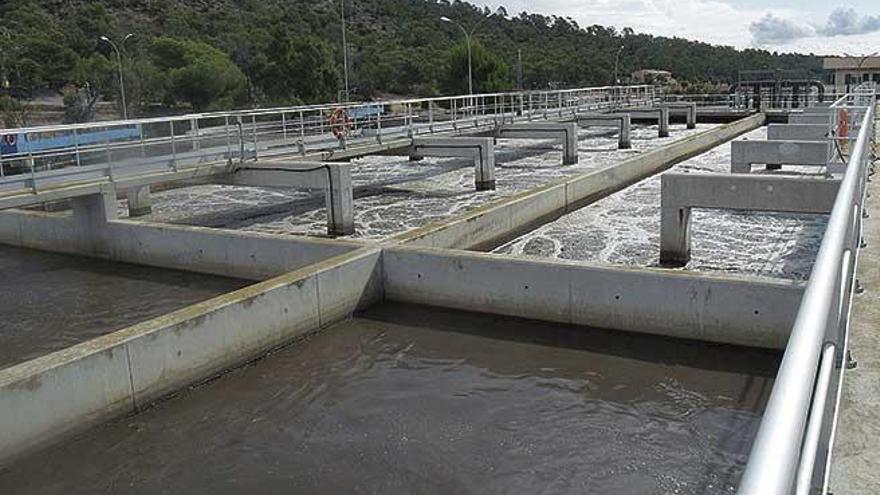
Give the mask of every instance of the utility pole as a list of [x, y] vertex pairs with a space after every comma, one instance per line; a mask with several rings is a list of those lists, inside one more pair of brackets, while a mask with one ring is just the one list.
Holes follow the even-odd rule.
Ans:
[[[123, 119], [128, 121], [128, 115], [123, 71], [122, 58], [120, 50], [116, 43], [106, 36], [101, 36], [100, 40], [109, 44], [115, 52], [117, 60], [119, 81], [123, 114]], [[131, 38], [133, 34], [129, 32], [121, 41], [119, 45], [124, 48], [125, 41]]]
[[523, 70], [522, 53], [522, 49], [518, 49], [518, 53], [517, 78], [517, 85], [519, 90], [521, 91], [524, 89]]
[[349, 91], [349, 73], [348, 52], [346, 28], [345, 7], [345, 0], [340, 0], [341, 8], [342, 39], [343, 51], [344, 84], [344, 101], [348, 103], [350, 94]]
[[614, 81], [614, 85], [620, 85], [619, 72], [619, 66], [620, 56], [626, 46], [621, 45], [618, 50], [615, 57]]

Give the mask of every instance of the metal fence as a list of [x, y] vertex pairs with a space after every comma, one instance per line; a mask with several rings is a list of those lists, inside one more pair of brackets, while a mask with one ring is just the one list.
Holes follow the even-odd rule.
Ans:
[[49, 177], [56, 181], [59, 175], [80, 179], [110, 177], [189, 167], [205, 163], [240, 161], [282, 155], [303, 155], [385, 143], [392, 140], [436, 133], [464, 131], [505, 123], [556, 118], [583, 112], [651, 105], [656, 101], [654, 86], [635, 86], [586, 88], [566, 90], [484, 94], [449, 97], [276, 108], [242, 111], [193, 114], [172, 117], [0, 130], [0, 190], [37, 188], [37, 183]]
[[[834, 116], [829, 134], [847, 152], [845, 173], [809, 280], [744, 474], [737, 495], [777, 495], [826, 493], [839, 387], [846, 361], [847, 338], [851, 301], [854, 292], [857, 254], [862, 238], [862, 219], [867, 177], [872, 167], [876, 101], [875, 89], [871, 86], [863, 86], [837, 100], [831, 107]], [[840, 132], [842, 122], [846, 122], [848, 132], [842, 136]]]

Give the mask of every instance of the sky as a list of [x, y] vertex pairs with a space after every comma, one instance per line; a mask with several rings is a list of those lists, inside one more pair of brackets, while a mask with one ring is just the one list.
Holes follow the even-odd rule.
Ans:
[[581, 26], [597, 24], [619, 28], [630, 27], [636, 31], [658, 35], [679, 37], [744, 48], [755, 47], [788, 52], [813, 53], [820, 55], [866, 55], [880, 50], [880, 0], [646, 0], [508, 0], [501, 2], [470, 0], [476, 4], [496, 8], [503, 5], [511, 16], [523, 11], [574, 18]]

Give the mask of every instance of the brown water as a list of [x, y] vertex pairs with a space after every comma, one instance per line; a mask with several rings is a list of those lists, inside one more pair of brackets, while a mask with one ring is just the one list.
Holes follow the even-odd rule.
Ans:
[[741, 474], [778, 362], [776, 353], [403, 305], [383, 305], [300, 343], [132, 417], [119, 420], [0, 471], [0, 493], [33, 494], [221, 494], [478, 493], [729, 494]]
[[4, 246], [0, 246], [0, 355], [0, 369], [76, 344], [244, 286], [247, 281], [93, 259]]

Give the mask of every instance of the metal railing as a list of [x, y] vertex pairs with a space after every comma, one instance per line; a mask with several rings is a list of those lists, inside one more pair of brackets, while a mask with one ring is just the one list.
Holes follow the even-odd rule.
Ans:
[[61, 174], [76, 178], [113, 177], [189, 167], [207, 163], [242, 161], [262, 157], [330, 152], [361, 146], [381, 144], [391, 140], [429, 134], [479, 129], [501, 123], [549, 119], [584, 112], [650, 105], [655, 102], [655, 87], [642, 85], [504, 93], [342, 104], [315, 105], [228, 112], [202, 113], [170, 117], [0, 130], [0, 190], [37, 188], [37, 183], [50, 176], [55, 182]]
[[[664, 94], [660, 97], [663, 103], [673, 103], [680, 102], [695, 103], [702, 108], [709, 108], [714, 107], [719, 109], [738, 110], [745, 112], [753, 111], [759, 108], [777, 110], [796, 110], [819, 102], [819, 95], [815, 92], [804, 95], [795, 96], [791, 94], [778, 95], [774, 98], [768, 93], [762, 93], [757, 100], [752, 93], [733, 93], [674, 94]], [[832, 102], [841, 96], [833, 93], [827, 93], [823, 96], [825, 101]]]
[[800, 304], [799, 310], [738, 491], [738, 495], [807, 495], [819, 487], [825, 492], [840, 380], [830, 380], [834, 371], [841, 373], [845, 365], [850, 308], [854, 285], [858, 251], [862, 237], [862, 219], [867, 177], [872, 166], [876, 99], [874, 88], [864, 87], [842, 97], [830, 107], [837, 116], [831, 130], [836, 131], [842, 117], [847, 120], [853, 131], [846, 136], [835, 136], [849, 149], [846, 168], [817, 258]]

